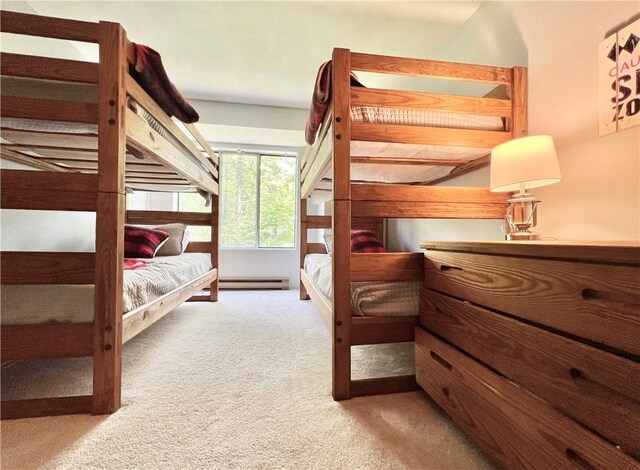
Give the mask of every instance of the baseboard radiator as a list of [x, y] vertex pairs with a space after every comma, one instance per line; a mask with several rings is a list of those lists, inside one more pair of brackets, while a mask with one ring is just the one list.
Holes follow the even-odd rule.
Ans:
[[289, 278], [268, 277], [270, 278], [234, 277], [232, 278], [221, 278], [219, 281], [219, 288], [229, 290], [233, 289], [238, 290], [246, 289], [247, 290], [261, 289], [270, 290], [289, 290]]

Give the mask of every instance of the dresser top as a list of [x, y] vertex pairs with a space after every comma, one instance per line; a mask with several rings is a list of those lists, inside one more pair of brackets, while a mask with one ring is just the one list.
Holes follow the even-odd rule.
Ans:
[[592, 241], [588, 240], [574, 241], [540, 240], [530, 241], [423, 241], [420, 245], [422, 249], [444, 251], [469, 252], [483, 254], [560, 259], [608, 263], [640, 264], [640, 241]]

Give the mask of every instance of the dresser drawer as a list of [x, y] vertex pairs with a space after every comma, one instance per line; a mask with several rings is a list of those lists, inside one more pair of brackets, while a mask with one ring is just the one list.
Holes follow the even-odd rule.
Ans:
[[416, 377], [419, 384], [455, 421], [468, 434], [497, 462], [507, 468], [537, 468], [541, 469], [580, 468], [597, 468], [638, 469], [638, 462], [534, 396], [418, 327], [416, 331]]
[[640, 272], [638, 267], [520, 257], [437, 251], [430, 251], [425, 254], [425, 287], [494, 309], [628, 352], [640, 355]]
[[637, 431], [640, 427], [640, 364], [471, 304], [426, 289], [422, 291], [420, 324], [424, 327], [531, 391], [562, 411], [624, 448], [636, 457], [640, 457], [640, 436]]

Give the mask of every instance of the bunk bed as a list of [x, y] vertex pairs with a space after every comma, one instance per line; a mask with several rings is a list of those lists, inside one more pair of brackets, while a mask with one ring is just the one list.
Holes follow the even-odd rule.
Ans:
[[[407, 342], [413, 341], [418, 318], [412, 315], [352, 316], [352, 284], [358, 282], [423, 281], [424, 258], [422, 253], [351, 253], [350, 232], [357, 228], [382, 226], [382, 220], [392, 218], [503, 219], [508, 195], [491, 193], [487, 188], [433, 186], [438, 183], [489, 164], [491, 147], [526, 134], [527, 76], [525, 67], [506, 68], [355, 53], [345, 49], [333, 49], [325, 114], [315, 138], [310, 140], [301, 160], [301, 288], [300, 299], [312, 299], [332, 336], [332, 395], [336, 401], [358, 396], [418, 390], [414, 375], [351, 380], [351, 347], [358, 345]], [[353, 71], [477, 82], [493, 89], [482, 97], [368, 88], [354, 82]], [[305, 267], [306, 255], [326, 252], [324, 244], [308, 242], [308, 230], [331, 229], [333, 237], [332, 272], [332, 296], [327, 296], [313, 283]], [[307, 215], [307, 199], [316, 191], [331, 191], [329, 216]], [[460, 117], [474, 119], [459, 128]]]
[[[96, 63], [1, 52], [2, 81], [11, 85], [2, 88], [2, 158], [29, 166], [41, 171], [3, 169], [1, 173], [1, 209], [95, 212], [95, 252], [46, 252], [2, 251], [1, 284], [15, 287], [69, 288], [91, 286], [92, 312], [66, 322], [57, 322], [19, 321], [0, 325], [2, 361], [81, 357], [93, 358], [93, 387], [90, 395], [2, 401], [2, 419], [78, 413], [109, 414], [121, 407], [121, 375], [123, 343], [137, 335], [186, 300], [218, 300], [218, 158], [193, 124], [177, 124], [132, 76], [129, 67], [135, 60], [135, 45], [129, 41], [121, 25], [109, 22], [96, 23], [1, 11], [1, 32], [98, 44], [100, 61]], [[124, 223], [149, 225], [173, 223], [211, 227], [210, 241], [188, 243], [186, 254], [168, 258], [200, 259], [199, 268], [164, 291], [126, 309], [123, 305]], [[135, 211], [126, 209], [126, 192], [130, 190], [200, 192], [210, 203], [210, 212]], [[204, 295], [200, 292], [208, 287], [210, 291]], [[30, 86], [17, 84], [21, 79]]]

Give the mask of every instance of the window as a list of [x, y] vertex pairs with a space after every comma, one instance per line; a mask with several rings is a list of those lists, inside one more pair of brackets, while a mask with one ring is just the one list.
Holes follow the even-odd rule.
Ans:
[[[266, 155], [241, 153], [222, 153], [220, 160], [220, 246], [224, 248], [294, 248], [296, 235], [296, 186], [297, 162], [295, 156]], [[200, 195], [193, 193], [179, 193], [178, 205], [179, 211], [209, 211]], [[210, 240], [210, 227], [189, 227], [190, 238], [195, 241]]]
[[[187, 212], [211, 212], [211, 207], [206, 207], [206, 201], [199, 193], [178, 193], [178, 211]], [[211, 241], [211, 226], [189, 226], [189, 239], [192, 241]]]
[[296, 157], [238, 153], [222, 153], [221, 158], [220, 193], [220, 241], [222, 247], [233, 248], [294, 248], [296, 231]]

